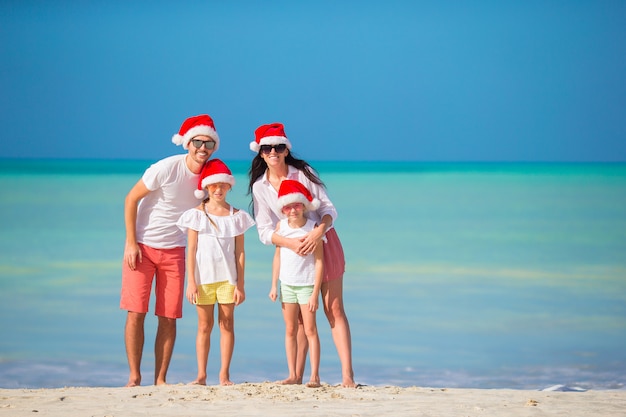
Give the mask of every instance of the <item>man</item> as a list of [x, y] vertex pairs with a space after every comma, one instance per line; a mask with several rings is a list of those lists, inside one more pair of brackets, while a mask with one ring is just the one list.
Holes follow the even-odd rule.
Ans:
[[141, 373], [140, 368], [144, 342], [144, 323], [150, 300], [153, 279], [156, 277], [155, 295], [156, 299], [155, 314], [158, 318], [158, 326], [155, 343], [155, 364], [154, 385], [166, 384], [166, 376], [173, 350], [176, 336], [176, 319], [181, 318], [184, 289], [186, 236], [175, 224], [184, 211], [197, 205], [198, 201], [194, 194], [203, 165], [219, 147], [219, 138], [212, 119], [207, 115], [189, 117], [183, 123], [178, 134], [173, 135], [172, 142], [188, 150], [187, 154], [179, 154], [160, 160], [147, 169], [125, 198], [124, 213], [126, 236], [122, 273], [122, 284], [120, 308], [127, 311], [125, 330], [125, 344], [130, 373], [127, 386], [137, 386], [141, 384]]

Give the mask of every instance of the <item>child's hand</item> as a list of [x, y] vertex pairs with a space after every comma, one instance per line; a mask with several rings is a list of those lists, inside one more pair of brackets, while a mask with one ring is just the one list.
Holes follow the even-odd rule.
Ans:
[[191, 304], [197, 304], [198, 296], [197, 288], [195, 284], [193, 285], [189, 285], [187, 286], [186, 297]]
[[245, 291], [236, 287], [234, 291], [234, 302], [236, 306], [239, 305], [245, 301]]
[[273, 301], [271, 302], [275, 302], [277, 298], [277, 291], [276, 287], [273, 286], [270, 291], [269, 296], [269, 298]]
[[319, 306], [318, 297], [311, 296], [308, 303], [308, 308], [311, 313], [316, 312]]

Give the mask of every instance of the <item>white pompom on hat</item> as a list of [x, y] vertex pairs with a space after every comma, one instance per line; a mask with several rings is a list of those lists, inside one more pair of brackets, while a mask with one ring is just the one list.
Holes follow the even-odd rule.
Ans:
[[188, 149], [190, 140], [199, 135], [204, 135], [212, 138], [215, 142], [214, 153], [219, 147], [219, 138], [213, 121], [210, 116], [206, 114], [195, 116], [193, 116], [186, 119], [181, 126], [179, 132], [172, 137], [172, 142], [177, 145], [182, 145], [184, 149]]
[[285, 144], [289, 150], [291, 148], [291, 144], [286, 135], [284, 129], [284, 125], [281, 123], [272, 123], [260, 126], [255, 131], [255, 141], [250, 142], [250, 149], [254, 152], [258, 153], [262, 145], [272, 145]]
[[318, 209], [320, 205], [320, 201], [316, 198], [314, 198], [308, 189], [301, 183], [295, 180], [286, 179], [281, 182], [278, 193], [277, 209], [281, 210], [285, 206], [294, 203], [303, 203], [307, 211], [314, 211]]
[[203, 166], [198, 182], [198, 189], [193, 192], [196, 198], [201, 199], [205, 198], [206, 194], [205, 189], [208, 185], [218, 183], [227, 183], [231, 185], [231, 188], [235, 183], [235, 179], [231, 171], [225, 163], [219, 159], [213, 159], [206, 162]]

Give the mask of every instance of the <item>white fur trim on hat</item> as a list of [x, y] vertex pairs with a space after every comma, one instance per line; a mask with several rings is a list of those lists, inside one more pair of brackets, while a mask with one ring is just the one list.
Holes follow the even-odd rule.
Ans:
[[222, 173], [211, 175], [204, 178], [201, 183], [202, 188], [204, 188], [208, 185], [218, 183], [227, 183], [231, 185], [231, 187], [235, 185], [235, 180], [233, 176], [228, 174]]
[[277, 203], [277, 208], [282, 211], [282, 208], [287, 205], [294, 203], [303, 203], [307, 211], [314, 211], [318, 209], [320, 205], [320, 201], [316, 198], [311, 201], [308, 200], [305, 195], [299, 192], [295, 192], [286, 194], [278, 198]]
[[261, 145], [272, 145], [285, 144], [289, 150], [291, 148], [291, 144], [287, 137], [281, 136], [267, 136], [269, 137], [264, 137], [260, 139], [259, 143], [253, 140], [250, 144], [250, 148], [253, 152], [258, 153]]
[[215, 146], [213, 152], [217, 151], [219, 147], [219, 137], [215, 129], [209, 126], [205, 125], [199, 125], [189, 129], [182, 137], [179, 133], [172, 136], [172, 142], [177, 145], [182, 145], [185, 150], [187, 150], [190, 142], [195, 136], [202, 135], [207, 136], [211, 138], [215, 141]]
[[230, 184], [231, 187], [235, 185], [235, 179], [232, 175], [224, 174], [214, 174], [204, 178], [200, 185], [203, 188], [200, 190], [194, 190], [193, 195], [199, 200], [203, 200], [206, 198], [207, 194], [205, 189], [207, 185], [214, 184], [221, 182], [225, 182], [226, 184]]
[[194, 192], [194, 196], [198, 199], [204, 199], [207, 195], [205, 188], [210, 184], [221, 183], [228, 183], [233, 187], [235, 183], [235, 178], [231, 175], [223, 173], [218, 174], [210, 175], [206, 177], [201, 181], [201, 185], [202, 189], [196, 189]]

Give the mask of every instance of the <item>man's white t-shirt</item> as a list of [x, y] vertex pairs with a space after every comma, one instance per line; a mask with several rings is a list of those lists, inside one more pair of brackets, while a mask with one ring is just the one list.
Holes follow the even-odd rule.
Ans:
[[136, 227], [137, 241], [151, 247], [161, 249], [168, 249], [186, 246], [186, 235], [176, 224], [183, 212], [198, 205], [200, 201], [193, 195], [198, 186], [199, 174], [194, 174], [187, 166], [185, 162], [187, 154], [182, 154], [165, 158], [151, 165], [145, 172], [142, 177], [143, 182], [151, 192], [139, 202]]

